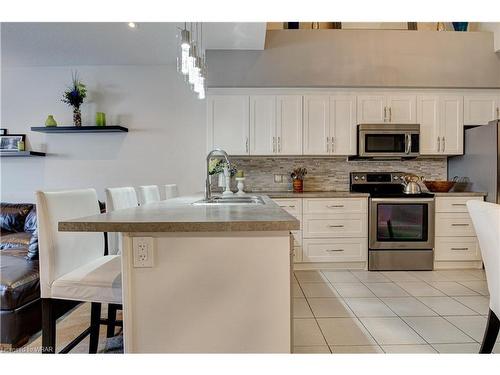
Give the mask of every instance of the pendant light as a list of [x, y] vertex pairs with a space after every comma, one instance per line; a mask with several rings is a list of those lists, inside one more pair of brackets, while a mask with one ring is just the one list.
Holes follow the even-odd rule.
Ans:
[[187, 27], [187, 23], [184, 23], [184, 29], [181, 29], [180, 36], [180, 57], [177, 58], [178, 71], [184, 76], [187, 82], [198, 96], [199, 99], [205, 99], [205, 90], [206, 62], [203, 47], [203, 23], [190, 24], [189, 31]]

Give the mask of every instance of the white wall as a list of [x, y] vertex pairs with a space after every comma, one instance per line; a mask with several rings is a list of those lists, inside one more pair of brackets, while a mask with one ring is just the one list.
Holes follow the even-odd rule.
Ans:
[[[2, 68], [1, 94], [1, 126], [7, 128], [9, 132], [27, 134], [27, 148], [47, 152], [49, 156], [40, 158], [2, 158], [1, 163], [1, 201], [34, 201], [33, 192], [38, 189], [58, 189], [88, 187], [96, 188], [100, 198], [104, 199], [104, 187], [178, 183], [181, 194], [203, 191], [204, 158], [206, 149], [205, 118], [205, 102], [197, 99], [172, 66], [107, 66]], [[48, 114], [53, 114], [59, 125], [72, 124], [72, 110], [61, 101], [62, 93], [70, 82], [72, 69], [77, 69], [81, 79], [89, 88], [89, 102], [82, 109], [84, 126], [93, 123], [96, 111], [106, 112], [108, 125], [122, 125], [129, 128], [129, 133], [48, 135], [29, 131], [30, 126], [43, 126]]]

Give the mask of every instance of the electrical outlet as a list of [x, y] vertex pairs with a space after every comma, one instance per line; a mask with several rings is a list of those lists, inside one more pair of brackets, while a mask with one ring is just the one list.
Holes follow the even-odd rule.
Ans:
[[283, 175], [279, 174], [275, 174], [274, 177], [274, 183], [282, 183], [283, 181]]
[[133, 264], [134, 268], [149, 268], [153, 267], [154, 261], [154, 238], [150, 237], [133, 237]]

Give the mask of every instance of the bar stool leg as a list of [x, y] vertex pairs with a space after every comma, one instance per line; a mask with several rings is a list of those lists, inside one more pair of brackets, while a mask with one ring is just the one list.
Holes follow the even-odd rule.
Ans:
[[107, 334], [107, 338], [113, 337], [115, 334], [116, 318], [118, 306], [115, 304], [109, 304], [108, 307], [108, 317]]
[[54, 309], [54, 305], [53, 301], [49, 298], [42, 298], [41, 303], [42, 301], [42, 354], [54, 354], [56, 347], [56, 321]]
[[90, 333], [89, 354], [97, 353], [98, 344], [99, 340], [99, 333], [101, 313], [101, 303], [93, 302], [91, 304], [91, 316]]
[[488, 320], [483, 340], [480, 351], [480, 354], [490, 354], [492, 351], [499, 332], [500, 326], [500, 321], [494, 312], [490, 309], [489, 311]]

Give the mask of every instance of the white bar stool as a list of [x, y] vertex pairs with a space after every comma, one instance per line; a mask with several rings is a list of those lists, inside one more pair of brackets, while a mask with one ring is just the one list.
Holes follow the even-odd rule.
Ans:
[[104, 237], [102, 233], [71, 233], [58, 231], [58, 223], [63, 220], [92, 215], [100, 213], [96, 191], [92, 189], [51, 192], [36, 191], [36, 196], [39, 239], [40, 275], [42, 306], [42, 353], [55, 353], [56, 343], [56, 317], [57, 305], [64, 301], [91, 302], [91, 325], [60, 352], [67, 353], [90, 333], [89, 353], [97, 353], [101, 316], [101, 303], [121, 305], [122, 301], [121, 270], [121, 257], [117, 255], [104, 256]]
[[167, 185], [163, 185], [165, 200], [174, 198], [179, 196], [178, 189], [177, 185], [175, 184], [165, 184]]
[[142, 205], [154, 202], [160, 201], [160, 194], [159, 189], [157, 185], [150, 185], [146, 186], [139, 186], [137, 190], [138, 192], [138, 196], [140, 205]]
[[466, 203], [478, 238], [482, 256], [484, 263], [490, 297], [488, 320], [480, 351], [480, 353], [491, 353], [496, 341], [500, 327], [500, 322], [499, 318], [500, 314], [500, 205], [474, 200]]

